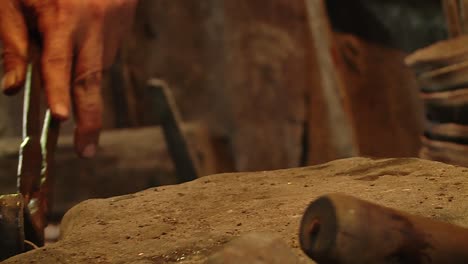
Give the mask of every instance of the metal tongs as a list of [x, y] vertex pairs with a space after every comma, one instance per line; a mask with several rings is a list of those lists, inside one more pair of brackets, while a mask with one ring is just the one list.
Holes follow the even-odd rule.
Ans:
[[44, 230], [47, 224], [47, 217], [51, 209], [53, 177], [49, 170], [52, 166], [60, 128], [60, 123], [52, 117], [49, 110], [46, 111], [41, 132], [40, 115], [40, 103], [41, 81], [38, 68], [31, 64], [28, 68], [24, 92], [22, 143], [20, 147], [18, 171], [18, 193], [0, 196], [0, 261], [33, 248], [44, 246]]

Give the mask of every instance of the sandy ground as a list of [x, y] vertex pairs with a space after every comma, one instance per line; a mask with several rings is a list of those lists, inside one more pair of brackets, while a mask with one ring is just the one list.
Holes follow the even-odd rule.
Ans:
[[412, 159], [395, 159], [375, 160], [364, 158], [352, 158], [312, 167], [250, 173], [223, 174], [204, 177], [192, 182], [180, 185], [154, 188], [139, 193], [106, 199], [91, 200], [81, 203], [67, 213], [62, 224], [63, 238], [57, 243], [9, 259], [4, 263], [117, 263], [157, 264], [162, 263], [203, 263], [209, 255], [220, 249], [225, 243], [240, 235], [252, 232], [269, 232], [278, 234], [292, 247], [303, 263], [313, 263], [300, 251], [298, 241], [298, 226], [304, 210], [311, 201], [323, 194], [339, 192], [349, 194], [395, 208], [468, 227], [468, 169], [435, 162]]

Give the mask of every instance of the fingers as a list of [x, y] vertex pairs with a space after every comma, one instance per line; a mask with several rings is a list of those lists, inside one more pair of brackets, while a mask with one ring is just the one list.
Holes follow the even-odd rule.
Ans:
[[101, 94], [101, 89], [103, 62], [103, 36], [102, 23], [98, 23], [102, 17], [98, 15], [92, 17], [97, 20], [93, 27], [90, 27], [85, 33], [78, 51], [75, 68], [75, 80], [73, 90], [75, 119], [76, 123], [75, 136], [75, 146], [76, 150], [81, 157], [90, 158], [94, 156], [99, 139], [99, 135], [102, 125], [102, 118], [103, 104]]
[[28, 34], [26, 25], [24, 18], [20, 9], [19, 2], [15, 0], [0, 0], [0, 37], [3, 47], [3, 55], [2, 53], [4, 75], [1, 82], [1, 88], [5, 94], [15, 94], [22, 86], [24, 84], [27, 66], [28, 46]]
[[99, 139], [99, 135], [102, 125], [102, 110], [101, 85], [102, 75], [100, 71], [88, 74], [86, 77], [76, 82], [73, 89], [74, 99], [75, 104], [74, 106], [76, 126], [75, 131], [75, 149], [80, 156], [86, 158], [92, 158], [95, 154]]
[[42, 34], [42, 52], [41, 63], [43, 84], [46, 94], [49, 107], [53, 116], [60, 120], [64, 120], [69, 117], [71, 101], [70, 98], [71, 73], [73, 58], [74, 24], [76, 23], [70, 18], [73, 16], [62, 10], [51, 10], [51, 12], [46, 12], [42, 13], [39, 22], [39, 29]]
[[111, 64], [114, 60], [125, 32], [129, 29], [135, 11], [137, 0], [119, 0], [112, 3], [114, 8], [110, 8], [102, 2], [94, 2], [95, 7], [88, 13], [89, 16], [87, 20], [92, 27], [87, 27], [87, 30], [80, 34], [78, 53], [75, 68], [75, 81], [73, 89], [74, 103], [74, 109], [76, 122], [75, 137], [75, 147], [79, 155], [86, 158], [94, 156], [99, 139], [99, 135], [102, 125], [102, 118], [103, 104], [101, 94], [101, 89], [102, 71]]
[[[124, 37], [129, 33], [133, 23], [133, 19], [136, 11], [137, 0], [118, 0], [113, 3], [115, 4], [114, 8], [107, 10], [104, 19], [104, 28], [109, 29], [105, 31], [104, 46], [105, 47], [104, 54], [104, 62], [103, 66], [106, 68], [111, 65], [114, 61]], [[118, 24], [118, 28], [114, 26]]]

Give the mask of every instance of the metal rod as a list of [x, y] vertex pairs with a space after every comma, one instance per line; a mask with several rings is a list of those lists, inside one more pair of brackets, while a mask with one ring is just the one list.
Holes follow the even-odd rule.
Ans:
[[48, 216], [51, 210], [53, 199], [53, 193], [52, 191], [55, 180], [53, 173], [54, 159], [56, 149], [60, 130], [60, 121], [53, 118], [49, 110], [47, 110], [45, 116], [44, 120], [42, 133], [41, 138], [41, 150], [43, 159], [42, 162], [41, 180], [40, 191], [42, 194], [41, 198], [42, 198], [41, 206], [44, 208], [43, 212], [46, 218]]
[[40, 183], [39, 174], [42, 166], [41, 162], [42, 158], [40, 144], [40, 121], [39, 116], [40, 106], [39, 101], [40, 93], [40, 89], [34, 79], [35, 77], [33, 66], [30, 64], [28, 67], [24, 91], [23, 113], [22, 136], [23, 141], [20, 147], [20, 151], [18, 169], [18, 190], [23, 195], [27, 204], [31, 198], [32, 193], [37, 192]]

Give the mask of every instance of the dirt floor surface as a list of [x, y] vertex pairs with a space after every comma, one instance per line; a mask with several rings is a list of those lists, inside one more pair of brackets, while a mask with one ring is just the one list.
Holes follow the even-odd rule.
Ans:
[[5, 264], [22, 263], [122, 263], [148, 264], [171, 263], [203, 263], [207, 257], [218, 250], [227, 242], [238, 236], [252, 232], [267, 232], [279, 234], [295, 251], [303, 263], [313, 263], [300, 251], [297, 234], [300, 220], [307, 205], [320, 195], [338, 192], [349, 194], [384, 205], [440, 220], [468, 227], [468, 169], [419, 159], [390, 159], [376, 160], [365, 158], [351, 158], [311, 167], [284, 170], [247, 173], [223, 174], [204, 177], [182, 185], [153, 188], [139, 193], [105, 199], [89, 200], [78, 205], [67, 213], [62, 224], [63, 238], [57, 243], [8, 259]]

